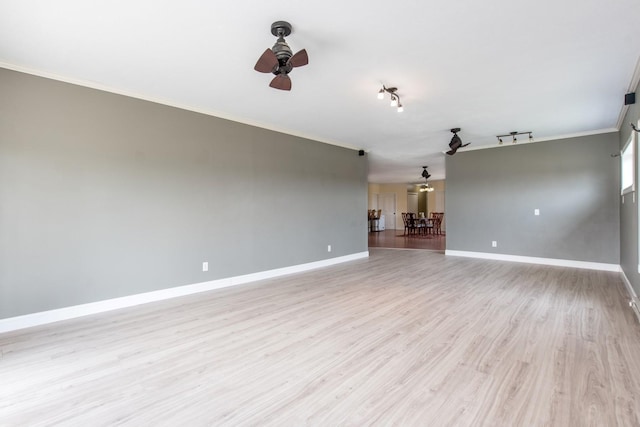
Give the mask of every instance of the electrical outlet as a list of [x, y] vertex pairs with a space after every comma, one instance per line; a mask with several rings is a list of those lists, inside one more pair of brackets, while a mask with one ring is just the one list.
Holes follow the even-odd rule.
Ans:
[[208, 271], [208, 262], [203, 262], [202, 265], [202, 271], [204, 272]]
[[331, 245], [328, 245], [327, 250], [329, 252], [333, 251], [332, 250], [332, 249]]
[[493, 248], [497, 247], [497, 241], [492, 241], [492, 247], [495, 247]]
[[540, 214], [540, 210], [536, 208], [535, 210], [534, 208], [534, 214], [535, 216], [539, 216]]

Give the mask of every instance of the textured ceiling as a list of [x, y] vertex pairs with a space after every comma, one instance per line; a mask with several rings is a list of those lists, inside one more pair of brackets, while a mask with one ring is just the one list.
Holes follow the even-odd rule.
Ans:
[[[366, 150], [369, 154], [371, 183], [406, 183], [420, 181], [421, 165], [428, 165], [434, 180], [445, 176], [443, 151], [447, 150], [452, 127], [461, 127], [460, 137], [474, 148], [497, 145], [496, 135], [517, 131], [532, 131], [537, 140], [615, 129], [640, 55], [640, 0], [545, 0], [527, 1], [509, 0], [339, 1], [269, 2], [252, 0], [229, 2], [187, 0], [173, 1], [0, 0], [0, 66], [16, 69], [161, 102], [343, 146]], [[287, 40], [293, 51], [307, 48], [310, 65], [293, 70], [291, 93], [268, 88], [271, 75], [254, 72], [253, 67], [260, 54], [276, 40], [269, 31], [272, 21], [288, 20], [295, 28]], [[406, 111], [399, 113], [375, 98], [382, 84], [397, 87]]]

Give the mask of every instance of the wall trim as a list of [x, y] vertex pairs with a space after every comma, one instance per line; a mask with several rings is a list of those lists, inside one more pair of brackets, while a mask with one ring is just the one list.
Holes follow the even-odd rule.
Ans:
[[[513, 147], [530, 144], [535, 144], [539, 142], [551, 141], [566, 140], [580, 137], [584, 137], [603, 134], [618, 132], [620, 128], [606, 128], [602, 129], [598, 129], [594, 130], [554, 136], [537, 138], [534, 137], [534, 141], [525, 140], [525, 137], [521, 142], [520, 140], [515, 144], [506, 142], [502, 144], [497, 143], [486, 145], [469, 146], [459, 150], [461, 152], [473, 151], [497, 148]], [[446, 150], [441, 152], [445, 154]]]
[[0, 319], [0, 333], [13, 331], [30, 327], [47, 324], [134, 306], [217, 289], [293, 274], [369, 257], [369, 251], [344, 256], [281, 268], [254, 273], [165, 289], [72, 306], [8, 318]]
[[[640, 82], [640, 57], [639, 57], [633, 72], [632, 76], [631, 81], [628, 88], [626, 93], [635, 92]], [[622, 105], [616, 125], [616, 129], [620, 130], [624, 124], [623, 121], [630, 106], [626, 105]]]
[[536, 264], [576, 268], [617, 272], [622, 272], [620, 265], [614, 264], [590, 262], [559, 259], [535, 257], [513, 255], [490, 253], [474, 252], [468, 251], [446, 250], [444, 255], [495, 260]]
[[98, 90], [167, 106], [198, 113], [247, 125], [323, 143], [353, 150], [359, 150], [360, 148], [348, 144], [314, 135], [307, 134], [283, 127], [280, 127], [215, 110], [206, 109], [191, 105], [183, 104], [166, 99], [146, 95], [125, 90], [117, 89], [113, 87], [95, 82], [85, 80], [71, 77], [67, 77], [53, 73], [34, 69], [18, 65], [0, 61], [0, 68], [4, 68], [10, 70], [84, 87]]
[[[58, 81], [111, 93], [190, 111], [277, 132], [310, 140], [353, 150], [362, 149], [336, 140], [331, 140], [314, 135], [305, 134], [291, 129], [274, 126], [269, 124], [229, 114], [221, 111], [205, 109], [168, 100], [116, 88], [99, 83], [76, 78], [63, 76], [58, 74], [0, 61], [0, 67], [10, 70]], [[620, 130], [621, 123], [627, 110], [622, 108], [616, 127], [540, 138], [534, 138], [534, 142], [520, 141], [517, 145], [587, 136], [615, 132]], [[465, 147], [461, 152], [505, 147], [515, 145], [511, 144], [500, 145], [496, 144]], [[640, 58], [632, 79], [631, 87], [640, 77]]]
[[640, 323], [640, 301], [632, 286], [630, 281], [623, 270], [621, 270], [621, 276], [626, 288], [630, 298], [629, 304], [632, 309], [636, 315], [636, 316]]

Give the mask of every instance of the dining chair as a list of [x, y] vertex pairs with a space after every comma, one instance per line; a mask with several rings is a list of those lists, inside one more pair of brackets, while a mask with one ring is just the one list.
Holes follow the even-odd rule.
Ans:
[[408, 215], [406, 212], [402, 212], [401, 215], [403, 222], [404, 226], [404, 230], [403, 235], [407, 235], [409, 231], [409, 224]]
[[441, 225], [443, 220], [444, 214], [444, 212], [432, 212], [431, 214], [431, 218], [433, 222], [433, 229], [434, 233], [439, 235], [443, 233], [442, 232]]
[[415, 213], [408, 213], [409, 233], [410, 234], [415, 234], [413, 235], [419, 234], [424, 231], [423, 223], [418, 219]]

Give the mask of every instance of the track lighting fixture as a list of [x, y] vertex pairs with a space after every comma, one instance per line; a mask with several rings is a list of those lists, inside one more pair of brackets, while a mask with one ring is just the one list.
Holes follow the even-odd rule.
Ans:
[[529, 142], [533, 142], [533, 138], [532, 133], [531, 131], [525, 132], [521, 132], [513, 131], [508, 134], [501, 135], [497, 135], [497, 138], [501, 146], [503, 143], [503, 137], [507, 137], [511, 136], [512, 138], [512, 143], [517, 143], [518, 139], [517, 140], [517, 135], [528, 135], [528, 138]]
[[401, 102], [400, 97], [397, 93], [397, 87], [392, 87], [388, 88], [383, 85], [379, 91], [377, 96], [380, 100], [384, 99], [384, 94], [389, 92], [390, 96], [390, 107], [397, 108], [397, 112], [403, 112], [404, 110], [403, 106]]

